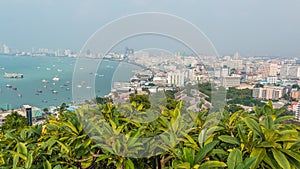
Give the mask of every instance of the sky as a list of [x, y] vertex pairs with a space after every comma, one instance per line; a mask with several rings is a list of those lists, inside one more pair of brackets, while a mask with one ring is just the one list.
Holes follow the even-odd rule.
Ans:
[[300, 56], [300, 0], [183, 0], [0, 0], [0, 43], [6, 43], [10, 48], [26, 49], [37, 48], [41, 47], [55, 49], [64, 49], [68, 48], [77, 51], [79, 51], [83, 45], [93, 33], [103, 26], [111, 21], [124, 16], [136, 13], [147, 12], [160, 12], [167, 13], [181, 17], [191, 22], [203, 31], [212, 42], [221, 55], [231, 55], [237, 51], [242, 55], [249, 56], [267, 55], [286, 56]]

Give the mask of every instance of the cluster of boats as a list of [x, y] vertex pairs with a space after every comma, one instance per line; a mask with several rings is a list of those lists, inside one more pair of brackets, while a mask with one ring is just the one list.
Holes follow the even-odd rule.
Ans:
[[[6, 88], [13, 89], [11, 90], [17, 91], [17, 87], [13, 86], [9, 84], [6, 84]], [[22, 94], [20, 93], [19, 92], [18, 97], [22, 97]], [[2, 92], [1, 88], [0, 90], [0, 94]]]

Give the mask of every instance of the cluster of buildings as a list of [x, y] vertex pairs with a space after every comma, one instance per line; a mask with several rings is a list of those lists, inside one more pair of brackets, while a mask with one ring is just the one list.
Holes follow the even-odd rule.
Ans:
[[3, 44], [2, 44], [0, 48], [0, 54], [8, 55], [25, 56], [30, 56], [41, 57], [48, 56], [65, 57], [76, 57], [79, 55], [76, 53], [69, 49], [65, 49], [61, 50], [59, 49], [55, 50], [46, 48], [36, 48], [38, 49], [33, 48], [29, 51], [22, 50], [22, 51], [16, 49], [12, 49], [7, 46], [9, 45]]
[[291, 101], [300, 101], [300, 89], [294, 87], [300, 83], [300, 60], [297, 58], [271, 57], [241, 57], [238, 52], [231, 56], [225, 56], [221, 58], [214, 56], [183, 56], [179, 54], [171, 55], [164, 54], [153, 56], [149, 52], [143, 51], [132, 54], [127, 57], [127, 61], [144, 66], [148, 69], [135, 73], [137, 74], [124, 86], [116, 85], [109, 95], [112, 99], [124, 100], [128, 99], [130, 93], [145, 93], [145, 87], [149, 93], [154, 93], [159, 91], [172, 90], [175, 88], [183, 88], [189, 84], [194, 84], [206, 82], [211, 82], [218, 86], [227, 89], [233, 87], [240, 89], [248, 88], [252, 90], [252, 97], [262, 101], [272, 100], [277, 102], [279, 107], [287, 104], [291, 104]]

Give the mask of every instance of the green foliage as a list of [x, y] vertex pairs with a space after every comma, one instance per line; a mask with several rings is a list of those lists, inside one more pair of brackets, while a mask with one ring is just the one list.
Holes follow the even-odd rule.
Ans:
[[[283, 110], [274, 110], [271, 102], [261, 107], [256, 107], [253, 114], [240, 110], [233, 112], [226, 111], [209, 113], [205, 111], [194, 114], [190, 112], [189, 116], [195, 116], [196, 120], [188, 123], [191, 125], [184, 125], [183, 121], [179, 120], [182, 116], [184, 120], [190, 119], [185, 114], [180, 101], [173, 109], [161, 107], [160, 116], [149, 122], [141, 123], [138, 114], [149, 115], [152, 111], [144, 111], [142, 102], [134, 102], [144, 98], [136, 98], [132, 103], [125, 105], [121, 108], [111, 103], [100, 104], [96, 109], [85, 106], [75, 112], [62, 111], [57, 119], [49, 116], [45, 124], [27, 127], [11, 132], [9, 130], [0, 136], [0, 168], [52, 168], [56, 169], [63, 168], [115, 168], [122, 169], [145, 168], [160, 168], [169, 169], [173, 168], [186, 169], [226, 168], [231, 169], [247, 169], [262, 168], [269, 169], [286, 168], [297, 169], [300, 165], [300, 140], [299, 133], [300, 127], [295, 125], [281, 123], [288, 118]], [[167, 133], [161, 142], [153, 140], [152, 145], [141, 144], [133, 138], [150, 138], [163, 132]], [[137, 159], [125, 157], [125, 155], [136, 155], [145, 151], [154, 152], [157, 147], [166, 151], [146, 158]], [[103, 137], [96, 144], [93, 140], [97, 135], [87, 135], [92, 132], [102, 133]], [[181, 131], [183, 137], [175, 139], [174, 133]], [[121, 134], [126, 136], [122, 138], [112, 137]], [[112, 145], [104, 147], [101, 141]], [[89, 123], [81, 123], [86, 119], [90, 119]], [[219, 123], [215, 118], [220, 118]], [[137, 115], [132, 116], [133, 112]]]
[[239, 104], [247, 106], [261, 106], [264, 104], [260, 102], [260, 101], [253, 98], [252, 95], [252, 90], [250, 89], [237, 89], [233, 87], [232, 87], [228, 89], [226, 97], [228, 101], [228, 104]]
[[17, 132], [18, 132], [23, 129], [27, 126], [28, 126], [28, 122], [26, 118], [18, 113], [16, 112], [12, 112], [11, 114], [7, 115], [4, 123], [1, 128], [2, 128], [3, 133], [4, 132], [8, 132], [9, 130], [13, 130]]
[[135, 94], [137, 95], [131, 95], [129, 99], [130, 99], [130, 103], [136, 102], [135, 103], [138, 105], [136, 106], [143, 105], [143, 109], [149, 109], [151, 106], [151, 102], [149, 101], [149, 97], [146, 95], [141, 95]]

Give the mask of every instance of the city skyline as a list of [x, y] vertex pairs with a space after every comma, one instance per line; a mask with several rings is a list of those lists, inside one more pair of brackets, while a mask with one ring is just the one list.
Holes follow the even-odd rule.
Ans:
[[116, 1], [97, 1], [93, 0], [89, 1], [37, 1], [32, 0], [28, 1], [13, 0], [11, 1], [2, 1], [0, 6], [2, 19], [2, 25], [0, 29], [0, 43], [4, 43], [15, 49], [28, 50], [33, 47], [37, 48], [66, 49], [70, 49], [74, 51], [79, 51], [82, 46], [89, 37], [98, 29], [111, 21], [127, 15], [143, 12], [160, 12], [167, 13], [181, 17], [189, 21], [194, 24], [202, 30], [214, 44], [220, 55], [228, 55], [238, 51], [243, 55], [284, 56], [300, 56], [300, 50], [298, 46], [300, 40], [300, 24], [298, 21], [300, 2], [293, 0], [287, 2], [282, 0], [274, 2], [269, 0], [261, 1], [240, 2], [236, 0], [230, 0], [225, 2], [213, 1], [180, 1], [176, 3], [169, 0], [161, 1], [145, 1], [129, 0], [122, 3], [116, 3]]

